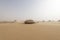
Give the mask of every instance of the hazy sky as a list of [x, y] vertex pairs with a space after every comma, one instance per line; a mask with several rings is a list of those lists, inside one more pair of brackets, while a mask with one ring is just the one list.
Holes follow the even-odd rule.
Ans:
[[42, 20], [56, 20], [60, 19], [60, 0], [0, 0], [0, 20], [11, 20], [18, 19], [16, 20], [25, 19], [29, 19]]

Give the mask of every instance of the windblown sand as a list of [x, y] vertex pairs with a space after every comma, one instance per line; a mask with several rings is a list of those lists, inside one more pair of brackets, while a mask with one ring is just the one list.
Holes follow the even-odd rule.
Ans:
[[27, 24], [13, 23], [1, 23], [0, 26], [0, 40], [60, 40], [60, 23], [45, 23], [31, 24]]

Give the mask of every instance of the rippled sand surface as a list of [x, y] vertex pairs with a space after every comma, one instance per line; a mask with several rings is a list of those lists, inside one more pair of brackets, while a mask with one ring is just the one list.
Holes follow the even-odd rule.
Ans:
[[60, 23], [45, 23], [31, 24], [27, 24], [13, 23], [1, 23], [0, 26], [0, 40], [60, 40]]

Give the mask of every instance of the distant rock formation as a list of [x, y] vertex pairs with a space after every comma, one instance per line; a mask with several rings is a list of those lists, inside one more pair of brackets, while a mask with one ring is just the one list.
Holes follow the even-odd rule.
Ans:
[[48, 22], [53, 22], [50, 20], [48, 20]]
[[57, 21], [60, 22], [60, 20]]
[[32, 24], [36, 23], [32, 20], [27, 20], [23, 22], [26, 24]]
[[17, 21], [15, 20], [13, 21], [0, 21], [0, 23], [15, 23]]
[[42, 20], [42, 22], [45, 22], [45, 20]]

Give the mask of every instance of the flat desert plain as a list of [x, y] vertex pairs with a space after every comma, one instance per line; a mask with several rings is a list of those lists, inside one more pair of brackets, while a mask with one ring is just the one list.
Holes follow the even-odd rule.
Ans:
[[56, 22], [58, 23], [54, 23], [50, 22], [51, 23], [47, 22], [45, 23], [41, 22], [41, 23], [32, 24], [28, 24], [14, 23], [0, 23], [0, 40], [60, 40], [60, 23]]

